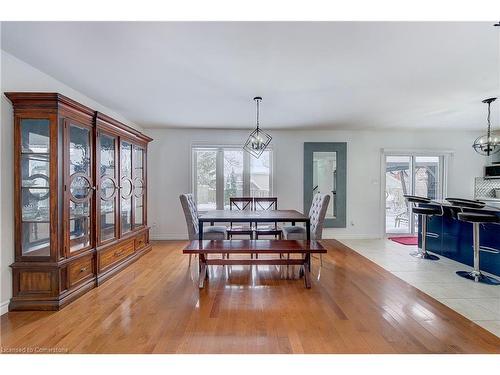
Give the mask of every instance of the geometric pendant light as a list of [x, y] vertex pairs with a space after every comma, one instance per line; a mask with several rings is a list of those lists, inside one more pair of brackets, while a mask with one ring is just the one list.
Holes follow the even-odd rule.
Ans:
[[259, 158], [260, 156], [272, 140], [272, 137], [268, 134], [262, 131], [259, 126], [259, 107], [262, 97], [254, 97], [253, 99], [256, 103], [256, 129], [250, 134], [243, 147], [243, 149], [249, 153], [256, 158]]

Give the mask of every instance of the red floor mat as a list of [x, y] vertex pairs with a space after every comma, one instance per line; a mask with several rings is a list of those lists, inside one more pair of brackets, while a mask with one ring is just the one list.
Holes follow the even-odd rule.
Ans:
[[406, 236], [402, 237], [389, 237], [389, 239], [395, 242], [405, 245], [418, 245], [418, 237], [416, 236]]

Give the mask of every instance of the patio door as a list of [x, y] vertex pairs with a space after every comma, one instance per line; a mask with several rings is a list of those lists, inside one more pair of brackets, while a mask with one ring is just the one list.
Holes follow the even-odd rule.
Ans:
[[412, 235], [418, 232], [418, 225], [417, 216], [411, 212], [411, 205], [408, 205], [404, 197], [405, 194], [427, 197], [431, 199], [442, 199], [445, 195], [445, 155], [433, 154], [402, 154], [384, 154], [385, 182], [385, 233], [392, 235]]

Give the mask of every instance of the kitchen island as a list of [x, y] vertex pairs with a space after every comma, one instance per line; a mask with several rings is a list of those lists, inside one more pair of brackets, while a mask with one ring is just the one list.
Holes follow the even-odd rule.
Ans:
[[[444, 201], [432, 201], [443, 206], [443, 216], [433, 216], [428, 218], [427, 235], [427, 250], [438, 255], [443, 256], [468, 265], [473, 267], [473, 232], [472, 223], [461, 221], [457, 219], [457, 212], [460, 212], [460, 208], [453, 206], [448, 202]], [[480, 225], [480, 244], [481, 248], [480, 259], [480, 269], [500, 277], [500, 224], [489, 223]], [[492, 206], [486, 206], [480, 210], [487, 212], [494, 213], [500, 217], [500, 209]], [[421, 217], [419, 216], [419, 233], [418, 237], [419, 247], [421, 247]]]

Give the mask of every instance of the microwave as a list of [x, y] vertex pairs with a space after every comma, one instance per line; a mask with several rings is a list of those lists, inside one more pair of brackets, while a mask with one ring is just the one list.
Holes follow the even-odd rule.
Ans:
[[496, 164], [498, 165], [490, 165], [485, 167], [484, 174], [484, 178], [499, 178], [500, 180], [500, 164]]

